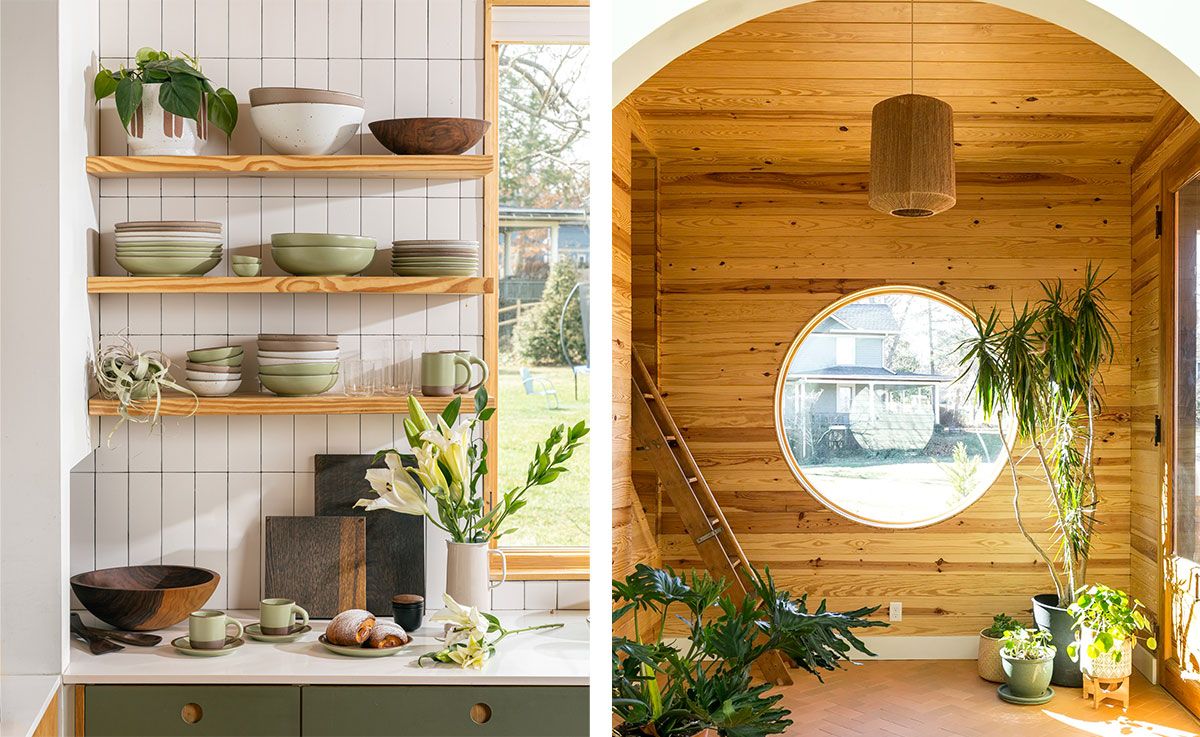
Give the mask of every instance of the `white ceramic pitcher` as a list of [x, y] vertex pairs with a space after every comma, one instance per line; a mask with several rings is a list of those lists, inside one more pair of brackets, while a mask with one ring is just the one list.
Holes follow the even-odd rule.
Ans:
[[[483, 611], [491, 610], [490, 591], [506, 581], [507, 571], [506, 558], [502, 550], [493, 548], [489, 549], [488, 543], [458, 543], [447, 541], [448, 550], [446, 580], [446, 591], [456, 602], [465, 607], [476, 607]], [[489, 581], [489, 554], [499, 555], [502, 567], [500, 580], [493, 582]]]

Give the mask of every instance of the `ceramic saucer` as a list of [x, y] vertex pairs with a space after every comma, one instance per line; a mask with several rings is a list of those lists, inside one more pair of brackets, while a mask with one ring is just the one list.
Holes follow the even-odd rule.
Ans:
[[1004, 684], [998, 687], [997, 691], [999, 698], [1009, 703], [1021, 705], [1036, 705], [1043, 704], [1051, 700], [1055, 694], [1054, 688], [1050, 687], [1041, 695], [1034, 697], [1019, 697], [1011, 693], [1008, 684]]
[[220, 649], [213, 650], [205, 649], [198, 649], [191, 647], [190, 641], [187, 636], [181, 636], [172, 641], [171, 644], [178, 652], [191, 656], [206, 657], [216, 657], [226, 655], [233, 652], [245, 643], [243, 639], [236, 637], [227, 637], [224, 646]]
[[355, 657], [384, 657], [393, 655], [407, 647], [407, 644], [396, 647], [388, 648], [377, 648], [358, 646], [342, 646], [333, 644], [327, 640], [323, 633], [318, 639], [321, 644], [329, 651], [341, 655]]
[[262, 632], [260, 622], [245, 626], [244, 631], [245, 635], [255, 640], [263, 642], [283, 643], [292, 642], [312, 629], [310, 625], [294, 626], [288, 634], [278, 635], [266, 634]]

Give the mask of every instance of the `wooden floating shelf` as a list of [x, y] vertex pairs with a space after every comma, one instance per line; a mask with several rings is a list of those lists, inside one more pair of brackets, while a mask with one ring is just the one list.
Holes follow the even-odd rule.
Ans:
[[[160, 412], [163, 416], [184, 416], [192, 414], [203, 415], [323, 415], [346, 414], [407, 414], [407, 397], [378, 396], [356, 397], [334, 394], [300, 397], [284, 397], [262, 393], [237, 393], [224, 397], [200, 397], [198, 405], [192, 397], [178, 392], [164, 392]], [[92, 396], [89, 401], [89, 414], [95, 416], [117, 416], [118, 401]], [[454, 397], [417, 397], [425, 410], [440, 412]], [[464, 406], [472, 407], [472, 397], [464, 395]]]
[[265, 277], [88, 277], [88, 293], [359, 293], [449, 294], [454, 295], [489, 294], [495, 292], [495, 279], [491, 277], [407, 277], [385, 276], [325, 277], [269, 276]]
[[88, 174], [101, 178], [198, 178], [223, 177], [346, 178], [415, 179], [475, 179], [483, 177], [495, 171], [495, 158], [491, 155], [464, 155], [453, 156], [423, 155], [398, 156], [392, 155], [312, 156], [254, 155], [174, 156], [88, 156], [86, 166]]

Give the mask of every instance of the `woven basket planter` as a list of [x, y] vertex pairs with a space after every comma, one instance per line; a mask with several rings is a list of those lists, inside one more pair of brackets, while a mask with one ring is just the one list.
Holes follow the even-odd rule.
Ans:
[[[1093, 631], [1087, 628], [1083, 628], [1080, 634], [1079, 654], [1081, 671], [1093, 678], [1104, 679], [1121, 679], [1131, 675], [1133, 664], [1132, 659], [1133, 643], [1132, 639], [1126, 639], [1118, 650], [1111, 650], [1094, 658], [1089, 657], [1087, 653], [1087, 647], [1093, 640]], [[1115, 658], [1120, 652], [1120, 659]]]
[[977, 668], [979, 676], [986, 681], [1004, 684], [1005, 680], [1000, 653], [1001, 649], [1001, 638], [994, 638], [984, 635], [981, 631], [978, 646]]

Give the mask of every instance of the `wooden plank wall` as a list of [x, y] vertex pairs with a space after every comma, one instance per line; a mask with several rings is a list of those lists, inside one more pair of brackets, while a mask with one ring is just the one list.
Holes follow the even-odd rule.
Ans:
[[1163, 457], [1159, 448], [1154, 446], [1154, 417], [1162, 414], [1160, 386], [1165, 379], [1161, 354], [1160, 251], [1160, 241], [1155, 235], [1155, 209], [1161, 205], [1161, 176], [1163, 168], [1175, 162], [1187, 148], [1195, 146], [1200, 135], [1200, 125], [1173, 100], [1168, 97], [1156, 117], [1154, 125], [1133, 164], [1132, 183], [1132, 406], [1130, 538], [1131, 594], [1145, 603], [1156, 621], [1162, 608], [1161, 552], [1163, 501]]
[[[652, 377], [657, 381], [659, 342], [659, 255], [657, 241], [657, 159], [648, 147], [635, 137], [632, 142], [631, 205], [632, 341]], [[634, 453], [632, 460], [633, 484], [644, 510], [651, 534], [657, 536], [659, 529], [660, 503], [660, 490], [657, 474], [644, 453]]]

